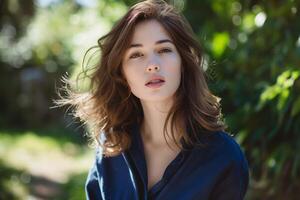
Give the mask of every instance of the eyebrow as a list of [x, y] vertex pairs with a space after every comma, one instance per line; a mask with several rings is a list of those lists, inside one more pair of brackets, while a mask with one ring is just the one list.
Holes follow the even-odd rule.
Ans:
[[[158, 44], [166, 43], [170, 43], [174, 44], [171, 40], [167, 39], [162, 39], [164, 40], [159, 40], [155, 42], [156, 46]], [[137, 47], [141, 47], [144, 45], [140, 44], [132, 44], [128, 47], [130, 48]]]

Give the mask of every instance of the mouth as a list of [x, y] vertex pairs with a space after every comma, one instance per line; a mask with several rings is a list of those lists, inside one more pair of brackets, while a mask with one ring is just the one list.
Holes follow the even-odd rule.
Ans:
[[144, 85], [151, 88], [158, 88], [165, 84], [165, 80], [163, 78], [157, 77], [158, 78], [153, 78]]

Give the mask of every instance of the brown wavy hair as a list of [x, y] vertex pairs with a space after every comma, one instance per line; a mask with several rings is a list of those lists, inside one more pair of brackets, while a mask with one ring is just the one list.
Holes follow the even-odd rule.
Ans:
[[[71, 105], [74, 109], [74, 116], [79, 118], [90, 126], [91, 133], [92, 138], [101, 145], [105, 156], [114, 156], [129, 148], [131, 144], [131, 137], [130, 130], [134, 124], [142, 125], [143, 117], [143, 110], [139, 99], [132, 94], [121, 69], [122, 65], [122, 58], [131, 41], [135, 27], [139, 23], [146, 20], [157, 20], [165, 29], [173, 40], [182, 60], [181, 81], [179, 87], [174, 96], [174, 104], [171, 108], [167, 116], [164, 126], [164, 137], [170, 136], [166, 128], [169, 120], [171, 124], [171, 135], [176, 145], [183, 149], [182, 144], [177, 141], [178, 135], [174, 135], [175, 131], [180, 134], [186, 144], [196, 146], [199, 144], [199, 136], [206, 133], [223, 130], [225, 129], [218, 98], [212, 94], [208, 88], [205, 78], [205, 73], [203, 69], [203, 53], [188, 22], [182, 14], [172, 6], [161, 0], [149, 0], [135, 4], [114, 26], [111, 31], [98, 40], [98, 48], [100, 48], [101, 54], [100, 59], [94, 70], [90, 76], [90, 84], [87, 92], [77, 92], [69, 87], [65, 87], [66, 96], [57, 101], [58, 106]], [[99, 142], [99, 137], [102, 132], [105, 136], [105, 142]], [[67, 79], [65, 84], [71, 84]]]

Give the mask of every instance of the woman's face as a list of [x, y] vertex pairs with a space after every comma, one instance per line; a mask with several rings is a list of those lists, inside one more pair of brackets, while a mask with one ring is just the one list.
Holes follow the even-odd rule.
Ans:
[[155, 20], [150, 20], [141, 22], [136, 25], [130, 47], [126, 51], [124, 56], [122, 59], [122, 69], [132, 93], [142, 101], [162, 101], [172, 99], [174, 94], [179, 86], [181, 78], [181, 58], [172, 40], [167, 32], [159, 22]]

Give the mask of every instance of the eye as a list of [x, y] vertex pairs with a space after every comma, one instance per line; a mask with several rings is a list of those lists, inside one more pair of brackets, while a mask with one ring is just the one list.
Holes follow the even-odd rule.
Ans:
[[172, 52], [172, 50], [168, 48], [164, 48], [160, 50], [159, 49], [158, 53], [167, 53]]
[[137, 58], [143, 56], [143, 54], [138, 52], [136, 53], [134, 53], [130, 55], [129, 59], [132, 59]]

